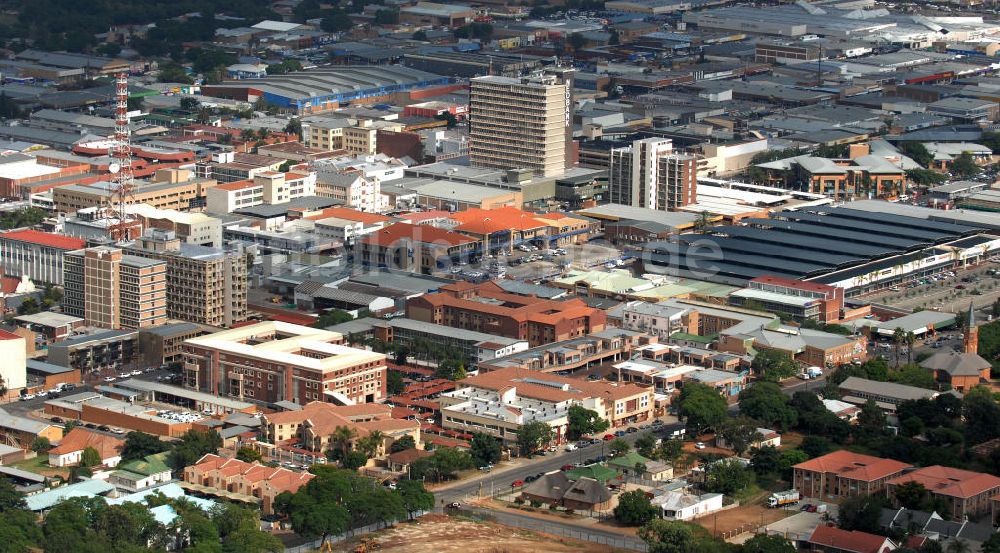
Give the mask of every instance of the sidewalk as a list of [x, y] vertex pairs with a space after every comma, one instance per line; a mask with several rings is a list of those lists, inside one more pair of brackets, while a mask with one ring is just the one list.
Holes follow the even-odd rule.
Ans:
[[539, 462], [545, 459], [545, 457], [537, 457], [532, 459], [522, 458], [516, 458], [512, 460], [503, 462], [499, 465], [495, 465], [490, 472], [478, 471], [468, 471], [468, 476], [464, 478], [460, 477], [451, 481], [438, 484], [427, 484], [426, 489], [431, 492], [440, 491], [445, 491], [461, 485], [467, 485], [482, 480], [487, 480], [499, 474], [503, 474], [512, 470], [525, 467], [529, 465], [533, 462]]
[[624, 527], [603, 523], [594, 517], [584, 516], [562, 516], [549, 514], [546, 508], [539, 508], [533, 512], [510, 507], [501, 502], [490, 499], [485, 499], [474, 503], [475, 506], [494, 512], [502, 512], [529, 517], [544, 521], [551, 521], [587, 529], [597, 529], [632, 537], [636, 536], [638, 528], [632, 527]]

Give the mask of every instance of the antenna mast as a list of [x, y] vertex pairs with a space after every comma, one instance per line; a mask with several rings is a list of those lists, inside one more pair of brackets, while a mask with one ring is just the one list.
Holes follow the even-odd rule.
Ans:
[[134, 176], [132, 164], [128, 110], [128, 75], [126, 71], [116, 75], [115, 110], [115, 122], [114, 135], [108, 152], [112, 160], [108, 170], [112, 173], [109, 203], [105, 210], [105, 217], [109, 220], [108, 233], [113, 240], [129, 240], [127, 206], [134, 203]]

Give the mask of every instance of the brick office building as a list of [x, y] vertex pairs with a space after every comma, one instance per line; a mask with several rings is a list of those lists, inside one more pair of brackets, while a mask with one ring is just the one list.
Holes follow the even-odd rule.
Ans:
[[289, 401], [304, 405], [316, 400], [342, 404], [371, 403], [386, 398], [386, 355], [344, 346], [341, 334], [288, 323], [269, 321], [214, 333], [184, 341], [184, 386], [220, 396], [267, 402]]
[[606, 324], [606, 313], [599, 309], [589, 307], [582, 300], [574, 299], [564, 301], [548, 300], [508, 293], [495, 283], [490, 282], [474, 285], [463, 281], [440, 287], [439, 292], [413, 298], [407, 302], [406, 313], [408, 318], [451, 327], [477, 331], [504, 337], [528, 340], [530, 347], [582, 336], [603, 330]]

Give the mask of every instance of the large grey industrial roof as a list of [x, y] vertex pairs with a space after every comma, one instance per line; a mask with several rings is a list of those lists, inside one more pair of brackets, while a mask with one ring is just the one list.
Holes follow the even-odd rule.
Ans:
[[917, 216], [882, 212], [874, 213], [865, 210], [846, 207], [815, 206], [804, 210], [807, 211], [875, 223], [885, 223], [914, 229], [935, 231], [955, 235], [966, 234], [976, 232], [978, 228], [973, 226], [943, 221], [925, 220]]
[[[936, 242], [955, 237], [950, 233], [935, 232], [928, 230], [921, 231], [917, 229], [882, 223], [866, 221], [862, 228], [865, 232], [902, 239], [911, 238], [932, 242]], [[807, 223], [816, 223], [825, 227], [831, 227], [836, 229], [855, 230], [859, 229], [858, 221], [845, 218], [841, 218], [834, 215], [822, 215], [814, 213], [795, 211], [784, 211], [779, 214], [784, 219]]]
[[233, 399], [197, 391], [186, 388], [150, 381], [133, 378], [116, 382], [114, 386], [140, 392], [152, 392], [168, 394], [174, 396], [201, 402], [205, 404], [216, 405], [239, 411], [252, 407], [253, 404]]
[[829, 236], [835, 236], [841, 240], [874, 245], [882, 245], [889, 246], [897, 250], [908, 249], [919, 245], [921, 241], [873, 235], [862, 231], [849, 231], [837, 229], [824, 228], [820, 225], [816, 225], [791, 221], [757, 218], [746, 218], [742, 222], [753, 225], [759, 225], [774, 229], [783, 229], [803, 236], [803, 238], [810, 236], [824, 237]]
[[343, 67], [320, 68], [261, 79], [244, 79], [224, 82], [219, 86], [250, 87], [281, 96], [297, 98], [305, 98], [358, 91], [393, 85], [402, 85], [443, 78], [438, 75], [402, 66], [341, 66]]
[[728, 226], [713, 227], [712, 231], [757, 242], [775, 243], [792, 247], [801, 247], [808, 250], [829, 253], [839, 253], [847, 255], [873, 256], [891, 254], [894, 250], [885, 247], [854, 243], [838, 240], [831, 238], [805, 237], [789, 232], [772, 231], [763, 233], [760, 229], [743, 226], [732, 225]]

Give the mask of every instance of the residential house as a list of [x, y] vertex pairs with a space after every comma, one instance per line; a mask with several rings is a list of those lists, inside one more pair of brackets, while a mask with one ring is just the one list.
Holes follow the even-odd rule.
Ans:
[[820, 525], [814, 530], [807, 543], [811, 551], [827, 553], [887, 553], [896, 549], [897, 545], [891, 540], [885, 537], [858, 531], [848, 531], [832, 526]]
[[57, 446], [48, 451], [49, 466], [65, 467], [79, 464], [84, 450], [91, 447], [99, 453], [102, 466], [116, 467], [121, 459], [121, 452], [124, 446], [124, 441], [115, 437], [81, 427], [75, 427], [65, 436]]
[[722, 509], [724, 494], [711, 493], [696, 495], [678, 491], [666, 491], [665, 493], [655, 496], [651, 501], [654, 507], [660, 508], [662, 518], [669, 520], [684, 521], [693, 519]]
[[273, 503], [276, 496], [285, 491], [293, 493], [316, 476], [307, 472], [298, 472], [279, 467], [272, 468], [258, 463], [248, 463], [235, 459], [227, 459], [214, 454], [206, 454], [194, 464], [185, 467], [183, 477], [184, 481], [202, 493], [209, 495], [216, 494], [224, 496], [238, 495], [252, 501], [259, 501], [265, 515], [273, 514]]
[[933, 372], [936, 381], [959, 391], [964, 391], [990, 380], [991, 363], [974, 352], [964, 352], [944, 351], [936, 354], [920, 362], [920, 366]]
[[604, 483], [591, 478], [581, 477], [574, 480], [564, 471], [554, 471], [544, 475], [524, 488], [521, 495], [526, 500], [561, 506], [565, 508], [580, 511], [606, 511], [612, 508], [613, 496]]
[[168, 451], [156, 454], [148, 455], [143, 458], [119, 464], [116, 471], [112, 472], [108, 481], [115, 486], [119, 493], [135, 493], [171, 480], [171, 468], [167, 463]]

